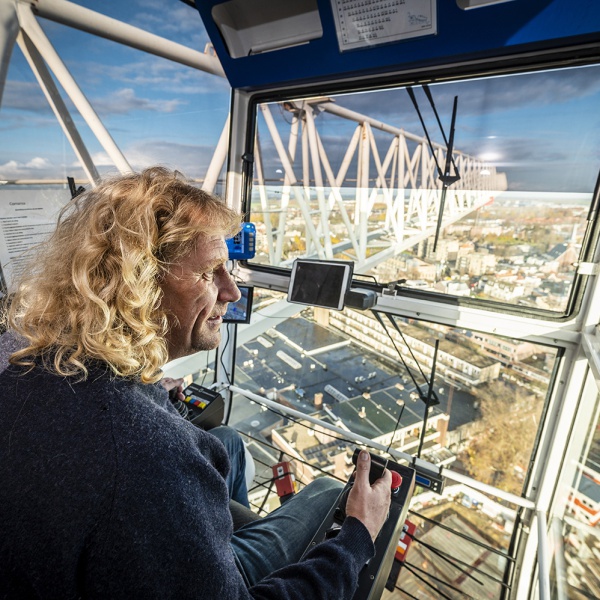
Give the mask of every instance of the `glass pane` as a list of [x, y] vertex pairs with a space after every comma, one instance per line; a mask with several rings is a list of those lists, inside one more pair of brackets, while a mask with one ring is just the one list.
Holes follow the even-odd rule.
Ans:
[[[257, 263], [288, 267], [296, 257], [354, 259], [356, 272], [375, 276], [380, 283], [402, 280], [410, 288], [559, 312], [566, 311], [598, 169], [593, 159], [600, 136], [600, 125], [595, 108], [600, 100], [600, 66], [583, 67], [435, 84], [428, 88], [440, 121], [422, 88], [412, 90], [419, 114], [405, 89], [391, 89], [263, 104], [259, 105], [251, 215], [258, 228]], [[451, 160], [447, 150], [455, 98], [458, 102]], [[437, 231], [440, 209], [444, 217]]]
[[[230, 87], [226, 79], [41, 18], [40, 23], [54, 48], [123, 154], [135, 170], [160, 163], [175, 168], [191, 178], [203, 180], [228, 116]], [[14, 46], [2, 108], [2, 126], [0, 130], [0, 180], [56, 179], [63, 181], [70, 175], [82, 180], [84, 174], [19, 47]], [[76, 4], [132, 25], [142, 30], [176, 42], [203, 53], [209, 39], [197, 10], [183, 3], [175, 3], [168, 11], [168, 18], [158, 18], [147, 4], [80, 0]], [[59, 91], [99, 172], [116, 172], [116, 167], [59, 84]], [[217, 190], [223, 192], [222, 181]]]
[[[369, 313], [348, 309], [337, 311], [288, 304], [280, 293], [256, 289], [251, 325], [239, 326], [236, 354], [236, 385], [343, 430], [341, 434], [302, 418], [290, 417], [236, 394], [229, 423], [245, 435], [255, 458], [264, 470], [252, 502], [260, 506], [272, 476], [270, 466], [283, 459], [291, 462], [296, 479], [301, 485], [325, 474], [347, 480], [352, 470], [351, 456], [356, 444], [343, 431], [349, 431], [389, 447], [463, 474], [502, 490], [521, 495], [557, 355], [554, 348], [423, 322], [394, 318], [400, 334], [386, 315], [381, 315], [387, 330]], [[414, 573], [403, 570], [400, 582], [407, 578], [427, 597], [438, 598], [436, 589], [456, 599], [480, 589], [474, 597], [499, 598], [518, 508], [448, 479], [442, 495], [418, 487], [412, 500], [410, 520], [416, 524], [423, 543], [413, 553]], [[431, 569], [433, 553], [426, 544], [442, 551], [453, 548], [452, 554], [468, 565], [448, 565], [446, 574]], [[425, 409], [436, 342], [438, 347], [433, 393], [439, 402]], [[457, 592], [430, 578], [432, 574], [450, 584], [462, 582]], [[417, 577], [424, 568], [433, 591]], [[484, 587], [460, 571], [461, 567], [485, 583]], [[270, 504], [279, 505], [272, 489]], [[485, 572], [478, 576], [473, 567]]]
[[[204, 181], [228, 115], [230, 86], [225, 79], [41, 18], [40, 24], [58, 54], [131, 167], [135, 170], [158, 164], [174, 168], [200, 183]], [[77, 186], [89, 184], [88, 179], [19, 46], [15, 45], [11, 58], [2, 101], [0, 136], [0, 213], [4, 220], [0, 233], [0, 295], [10, 281], [22, 252], [53, 228], [58, 207], [67, 202], [71, 196], [66, 177], [74, 177]], [[208, 38], [197, 10], [182, 3], [169, 8], [169, 19], [158, 19], [137, 3], [80, 1], [77, 4], [132, 25], [142, 30], [177, 42], [197, 51], [204, 51]], [[58, 82], [57, 88], [98, 172], [115, 174], [117, 169], [105, 149], [92, 132]], [[212, 176], [217, 194], [224, 192], [224, 165], [215, 165]], [[15, 209], [16, 202], [23, 203], [30, 216], [25, 218], [25, 208]]]
[[566, 486], [560, 488], [559, 503], [555, 516], [551, 521], [551, 545], [554, 550], [554, 560], [551, 575], [553, 598], [581, 600], [600, 597], [600, 572], [597, 567], [600, 550], [600, 534], [598, 526], [600, 522], [600, 421], [599, 417], [600, 399], [594, 391], [595, 395], [593, 406], [588, 404], [580, 414], [582, 418], [581, 429], [576, 429], [573, 439], [577, 449], [573, 459], [566, 462], [566, 472], [572, 473]]

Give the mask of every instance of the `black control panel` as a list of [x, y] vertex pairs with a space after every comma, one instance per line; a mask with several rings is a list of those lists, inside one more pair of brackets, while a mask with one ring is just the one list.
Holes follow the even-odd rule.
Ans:
[[[375, 541], [375, 555], [365, 566], [359, 574], [359, 586], [352, 600], [378, 600], [382, 594], [392, 566], [398, 541], [407, 515], [409, 503], [415, 487], [415, 472], [413, 468], [404, 466], [371, 453], [371, 465], [370, 480], [371, 484], [381, 477], [385, 468], [392, 471], [392, 492], [391, 503], [388, 517]], [[345, 508], [348, 495], [354, 483], [353, 477], [351, 477], [306, 550], [305, 554], [317, 544], [338, 534], [345, 519]], [[355, 466], [360, 450], [356, 448], [352, 460]]]
[[182, 416], [190, 421], [195, 425], [205, 430], [209, 430], [222, 424], [224, 416], [224, 399], [219, 393], [194, 383], [192, 383], [183, 390], [184, 397], [183, 401], [171, 399], [175, 406]]

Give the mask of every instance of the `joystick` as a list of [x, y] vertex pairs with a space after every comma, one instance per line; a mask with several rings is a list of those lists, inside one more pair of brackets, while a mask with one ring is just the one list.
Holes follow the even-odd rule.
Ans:
[[[379, 599], [386, 583], [391, 569], [397, 544], [401, 534], [408, 510], [408, 506], [415, 486], [415, 470], [371, 453], [371, 466], [369, 477], [371, 485], [381, 477], [386, 469], [391, 470], [391, 503], [388, 517], [375, 541], [375, 555], [364, 567], [359, 575], [359, 586], [352, 600], [372, 600]], [[346, 485], [304, 553], [305, 554], [318, 543], [336, 536], [340, 532], [346, 517], [346, 507], [348, 496], [354, 484], [354, 471]], [[360, 449], [356, 448], [351, 461], [356, 465]]]

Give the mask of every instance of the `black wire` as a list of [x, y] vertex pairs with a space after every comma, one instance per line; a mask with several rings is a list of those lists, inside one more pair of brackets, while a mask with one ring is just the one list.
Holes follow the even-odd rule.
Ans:
[[434, 148], [420, 110], [415, 96], [413, 91], [411, 87], [407, 87], [406, 89], [409, 96], [414, 106], [424, 131], [431, 152], [438, 171], [438, 174], [440, 178], [444, 175], [439, 164], [437, 158]]
[[[259, 506], [255, 503], [249, 501], [249, 502], [253, 508], [254, 507], [257, 511], [257, 512], [261, 512], [261, 510]], [[265, 510], [262, 510], [262, 513], [263, 511], [266, 515], [270, 514]]]
[[[465, 575], [469, 577], [473, 580], [480, 585], [484, 585], [482, 581], [479, 580], [458, 565], [454, 563], [454, 557], [451, 559], [449, 555], [443, 555], [446, 554], [431, 545], [412, 535], [408, 532], [406, 532], [408, 536], [412, 538], [415, 541], [421, 544], [425, 548], [429, 550], [450, 564]], [[468, 563], [462, 563], [468, 566], [473, 566]]]
[[210, 352], [206, 352], [206, 361], [204, 370], [204, 374], [200, 385], [203, 387], [206, 376], [208, 373], [208, 368]]
[[[226, 329], [227, 333], [227, 337], [224, 345], [219, 357], [219, 360], [225, 374], [225, 376], [229, 385], [233, 384], [232, 378], [230, 378], [227, 368], [224, 363], [223, 356], [228, 345], [230, 340], [230, 330], [228, 325]], [[233, 393], [229, 390], [229, 398], [227, 406], [226, 414], [224, 416], [223, 423], [227, 425], [229, 421], [233, 404]], [[235, 345], [234, 347], [234, 354], [232, 358], [232, 363], [235, 364]], [[217, 374], [215, 368], [215, 379]]]
[[[423, 371], [420, 365], [406, 339], [403, 333], [398, 325], [396, 321], [391, 314], [385, 313], [395, 329], [401, 337], [403, 342], [407, 348], [411, 356], [423, 378], [426, 384], [431, 385], [429, 380]], [[432, 391], [434, 400], [439, 404], [439, 400], [433, 389]], [[417, 386], [419, 390], [421, 399], [424, 400], [423, 396], [421, 392], [420, 386]]]
[[420, 580], [431, 589], [435, 590], [437, 594], [438, 594], [447, 600], [454, 600], [446, 595], [416, 572], [409, 563], [405, 562], [404, 565], [416, 578]]
[[420, 600], [420, 599], [403, 589], [397, 585], [395, 585], [395, 589], [403, 593], [410, 598], [414, 599], [415, 600]]
[[372, 275], [368, 274], [354, 273], [352, 278], [361, 277], [373, 279], [376, 285], [380, 285], [376, 277]]
[[269, 484], [275, 480], [275, 478], [271, 478], [263, 481], [259, 481], [255, 483], [257, 484], [248, 490], [249, 493], [257, 489], [262, 487], [265, 488], [269, 487]]
[[430, 405], [432, 396], [436, 365], [439, 346], [439, 339], [436, 338], [430, 377], [428, 392], [426, 400], [419, 444], [417, 452], [417, 457], [420, 459], [425, 437]]
[[472, 600], [476, 600], [474, 597], [468, 594], [459, 588], [458, 588], [438, 577], [433, 575], [417, 566], [410, 563], [409, 567], [416, 570], [437, 582], [448, 587], [453, 590], [459, 593]]
[[396, 431], [397, 432], [400, 422], [405, 406], [404, 402], [400, 409], [399, 413], [394, 430], [391, 437], [390, 442], [386, 450], [388, 454], [393, 442]]
[[473, 538], [472, 538], [441, 523], [431, 518], [425, 516], [409, 508], [408, 512], [447, 531], [448, 531], [459, 537], [479, 546], [512, 562], [516, 562], [515, 558], [500, 550]]
[[597, 600], [597, 596], [592, 595], [588, 592], [582, 589], [569, 584], [569, 588], [574, 591], [576, 591], [580, 593], [587, 598], [588, 598], [592, 600]]
[[[435, 234], [433, 248], [435, 254], [441, 228], [448, 186], [461, 178], [456, 169], [452, 156], [454, 140], [457, 105], [457, 97], [455, 97], [453, 108], [449, 143], [448, 141], [446, 152], [446, 160], [442, 182], [442, 190], [440, 198], [440, 203], [438, 211], [438, 217]], [[455, 176], [450, 175], [450, 165], [454, 165], [455, 171]]]
[[459, 563], [468, 567], [472, 570], [477, 572], [485, 576], [504, 587], [511, 590], [511, 586], [499, 579], [468, 562], [462, 560], [439, 549], [407, 532], [406, 533], [416, 542], [417, 542], [435, 554], [437, 554], [441, 559], [445, 560], [460, 570], [480, 584], [483, 585], [483, 583], [465, 571], [462, 570], [459, 566], [454, 564], [454, 562]]
[[230, 339], [229, 327], [226, 327], [227, 335], [226, 341], [224, 345], [222, 350], [219, 355], [219, 361], [220, 363], [223, 368], [225, 375], [228, 384], [231, 385], [231, 380], [230, 382], [229, 374], [223, 360], [223, 356], [227, 347], [229, 343]]
[[[307, 425], [299, 420], [295, 418], [284, 413], [280, 412], [273, 408], [268, 406], [262, 405], [268, 410], [299, 425], [311, 430], [314, 431], [315, 429], [313, 425]], [[337, 440], [346, 442], [349, 444], [357, 444], [357, 442], [348, 438], [340, 437], [333, 434], [330, 430], [327, 434]], [[363, 443], [362, 446], [366, 446]]]
[[378, 311], [372, 310], [372, 312], [388, 336], [402, 363], [414, 384], [420, 395], [421, 393], [420, 387], [415, 378], [412, 372], [408, 366], [390, 333], [379, 314]]
[[255, 483], [257, 484], [252, 487], [248, 489], [248, 493], [250, 493], [257, 489], [261, 487], [268, 487], [275, 479], [276, 478], [271, 478], [263, 481], [258, 481]]
[[[424, 83], [422, 87], [429, 101], [435, 116], [446, 146], [446, 149], [450, 147], [440, 119], [428, 85]], [[458, 176], [458, 169], [452, 156], [451, 158], [452, 164], [455, 172]]]
[[[319, 467], [312, 464], [305, 460], [303, 460], [294, 455], [286, 453], [285, 454], [301, 464], [311, 467], [313, 470], [317, 470], [323, 474], [343, 482], [345, 480], [330, 473]], [[265, 441], [250, 435], [250, 434], [243, 432], [239, 432], [240, 434], [273, 450], [277, 451], [281, 451], [281, 449], [277, 447], [272, 445]], [[266, 466], [271, 466], [255, 458], [256, 461]]]
[[[275, 477], [273, 478], [272, 478], [269, 484], [267, 493], [266, 493], [260, 508], [259, 511], [262, 511], [265, 504], [269, 496], [272, 491], [272, 488], [275, 481]], [[279, 458], [277, 462], [281, 462], [284, 455], [285, 454], [281, 451], [280, 450]]]

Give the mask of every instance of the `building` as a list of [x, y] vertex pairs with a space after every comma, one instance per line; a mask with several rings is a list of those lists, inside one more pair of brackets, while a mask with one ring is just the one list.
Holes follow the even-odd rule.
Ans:
[[[379, 444], [410, 454], [416, 454], [420, 444], [424, 418], [424, 405], [421, 401], [403, 400], [401, 390], [394, 388], [391, 390], [381, 390], [365, 397], [361, 396], [348, 401], [324, 406], [323, 410], [314, 415], [327, 423], [370, 439]], [[306, 484], [322, 474], [329, 474], [344, 479], [349, 477], [354, 467], [351, 460], [355, 445], [345, 441], [343, 437], [310, 422], [299, 420], [272, 430], [271, 437], [273, 444], [289, 455], [303, 462], [294, 463], [294, 472], [297, 479]], [[422, 458], [443, 466], [455, 461], [455, 455], [445, 448], [449, 416], [434, 407], [430, 407], [427, 417], [426, 429], [422, 444]]]
[[600, 522], [600, 474], [592, 470], [588, 467], [581, 476], [577, 488], [572, 490], [571, 497], [572, 502], [571, 507], [573, 514], [577, 519], [595, 528]]
[[538, 345], [522, 340], [499, 338], [496, 336], [479, 332], [474, 332], [469, 339], [476, 344], [487, 354], [496, 358], [506, 365], [522, 361], [534, 355], [544, 353], [544, 348]]
[[438, 334], [433, 334], [424, 328], [401, 322], [400, 327], [403, 335], [398, 334], [390, 325], [388, 336], [377, 322], [370, 314], [347, 309], [342, 312], [328, 310], [328, 325], [334, 327], [380, 355], [397, 362], [399, 357], [396, 348], [401, 352], [401, 358], [409, 368], [429, 372], [432, 368], [436, 339], [439, 343], [436, 370], [436, 374], [448, 382], [463, 388], [470, 388], [498, 378], [500, 374], [500, 362], [493, 358], [481, 354], [477, 348], [465, 339], [457, 343]]

